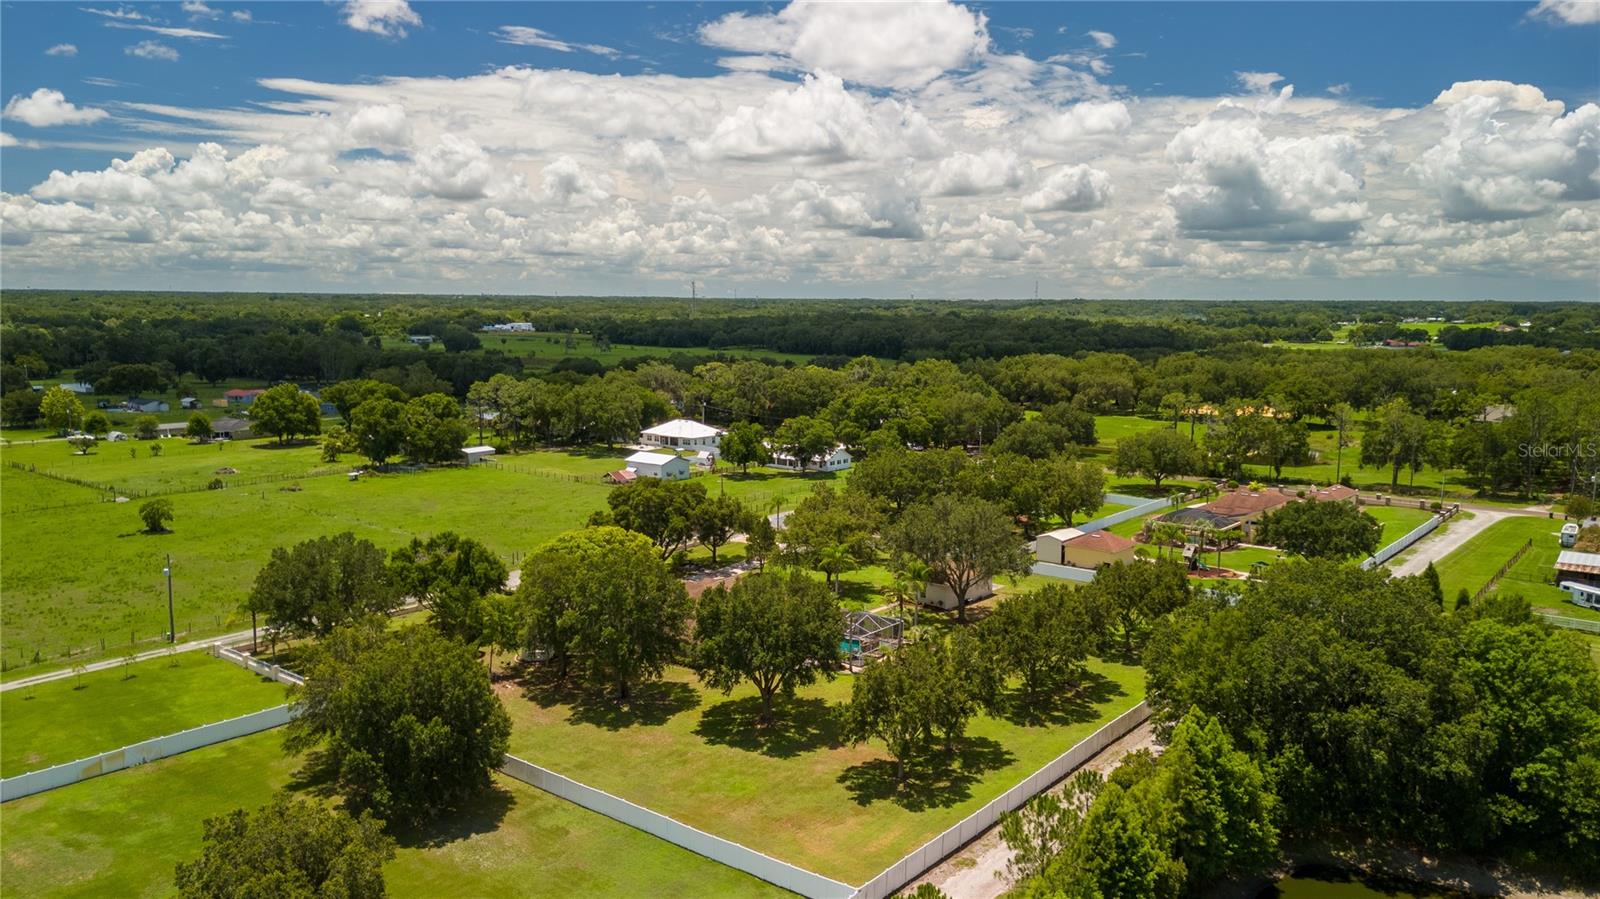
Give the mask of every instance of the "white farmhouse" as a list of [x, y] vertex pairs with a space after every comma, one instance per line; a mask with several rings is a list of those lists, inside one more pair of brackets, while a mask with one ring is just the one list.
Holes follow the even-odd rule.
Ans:
[[640, 451], [626, 458], [626, 468], [641, 477], [648, 477], [666, 480], [678, 480], [687, 479], [690, 475], [690, 466], [686, 460], [676, 455]]
[[806, 470], [827, 471], [837, 471], [851, 468], [853, 464], [853, 457], [843, 445], [838, 445], [822, 457], [820, 461], [813, 467], [808, 459], [804, 466], [791, 455], [779, 449], [772, 448], [770, 467], [796, 471]]
[[646, 447], [659, 447], [675, 451], [682, 450], [705, 451], [715, 456], [720, 454], [720, 443], [724, 430], [690, 419], [679, 418], [656, 425], [641, 432], [640, 444]]

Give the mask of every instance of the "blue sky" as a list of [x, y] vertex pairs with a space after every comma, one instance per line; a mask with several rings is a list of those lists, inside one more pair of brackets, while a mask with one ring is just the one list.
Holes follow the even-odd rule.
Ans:
[[412, 3], [360, 0], [348, 3], [0, 4], [0, 90], [6, 99], [0, 166], [6, 228], [0, 275], [6, 285], [209, 287], [225, 272], [244, 286], [290, 289], [676, 292], [691, 279], [726, 293], [789, 295], [1028, 295], [1141, 296], [1596, 296], [1600, 29], [1593, 0], [1528, 3], [1015, 3], [969, 4]]

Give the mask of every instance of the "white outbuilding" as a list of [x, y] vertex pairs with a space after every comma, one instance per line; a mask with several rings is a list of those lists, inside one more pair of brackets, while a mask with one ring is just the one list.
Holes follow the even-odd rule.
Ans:
[[641, 451], [630, 455], [626, 460], [626, 469], [634, 472], [641, 477], [648, 477], [666, 480], [678, 480], [687, 479], [690, 475], [690, 466], [686, 460], [676, 455]]
[[[929, 581], [924, 591], [923, 600], [924, 604], [947, 610], [958, 609], [959, 603], [955, 591], [945, 584]], [[966, 599], [969, 604], [995, 595], [992, 579], [985, 579], [969, 588]]]
[[724, 430], [690, 419], [679, 418], [662, 423], [641, 431], [640, 445], [649, 448], [658, 447], [675, 451], [688, 450], [709, 452], [713, 455], [720, 455], [720, 440], [724, 434]]
[[487, 461], [495, 455], [496, 451], [495, 447], [486, 445], [464, 447], [461, 452], [465, 462], [469, 464]]

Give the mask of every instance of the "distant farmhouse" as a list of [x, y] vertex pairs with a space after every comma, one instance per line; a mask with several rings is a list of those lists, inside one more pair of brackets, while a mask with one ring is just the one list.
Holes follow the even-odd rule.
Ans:
[[537, 330], [531, 322], [508, 322], [506, 323], [489, 324], [482, 326], [481, 331], [486, 332], [517, 333], [531, 333]]
[[146, 398], [135, 396], [127, 399], [123, 404], [123, 409], [130, 412], [150, 413], [167, 412], [171, 407], [165, 400]]
[[721, 429], [690, 419], [678, 418], [646, 429], [641, 432], [640, 445], [646, 448], [664, 448], [675, 452], [682, 450], [705, 451], [714, 456], [720, 455], [720, 441], [725, 432]]
[[259, 388], [240, 389], [236, 388], [225, 391], [224, 396], [229, 406], [250, 406], [258, 396], [265, 392], [265, 389]]
[[842, 444], [835, 447], [813, 466], [810, 459], [800, 463], [791, 454], [772, 448], [770, 467], [798, 471], [810, 470], [825, 471], [837, 471], [852, 468], [854, 458]]

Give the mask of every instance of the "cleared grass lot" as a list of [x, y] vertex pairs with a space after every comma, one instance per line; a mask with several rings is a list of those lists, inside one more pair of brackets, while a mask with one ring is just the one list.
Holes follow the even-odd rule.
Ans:
[[279, 705], [286, 701], [286, 687], [201, 652], [186, 652], [0, 693], [0, 776], [8, 777], [57, 764], [73, 761], [129, 744]]
[[[8, 897], [150, 897], [171, 895], [174, 866], [199, 852], [203, 820], [237, 808], [262, 806], [276, 789], [287, 787], [316, 796], [316, 786], [295, 780], [299, 761], [283, 755], [280, 732], [266, 732], [5, 804], [0, 810], [5, 839], [0, 851], [0, 877]], [[508, 778], [496, 777], [496, 789], [472, 807], [447, 816], [423, 832], [400, 835], [398, 856], [384, 869], [389, 891], [395, 897], [480, 896], [558, 897], [717, 896], [777, 897], [789, 893]]]
[[1474, 595], [1524, 543], [1531, 539], [1534, 545], [1500, 582], [1498, 590], [1518, 592], [1536, 607], [1544, 607], [1572, 617], [1590, 617], [1582, 613], [1590, 612], [1566, 601], [1566, 594], [1550, 582], [1554, 561], [1560, 550], [1558, 539], [1560, 521], [1530, 516], [1514, 516], [1497, 521], [1435, 564], [1448, 604], [1462, 588]]
[[[354, 457], [322, 464], [317, 446], [279, 448], [264, 440], [195, 446], [181, 440], [103, 444], [89, 456], [74, 456], [64, 443], [5, 447], [0, 460], [127, 490], [192, 490], [208, 483], [223, 466], [237, 470], [223, 481], [268, 476], [282, 480], [168, 495], [176, 511], [170, 534], [144, 535], [136, 501], [103, 503], [97, 491], [0, 464], [0, 492], [7, 510], [0, 528], [0, 594], [0, 649], [11, 677], [38, 652], [41, 665], [21, 669], [31, 673], [51, 663], [66, 666], [65, 650], [114, 657], [134, 645], [147, 650], [167, 629], [164, 559], [172, 554], [179, 633], [199, 637], [248, 627], [238, 607], [272, 548], [349, 529], [388, 550], [411, 538], [451, 530], [479, 539], [508, 559], [563, 531], [582, 526], [592, 512], [604, 508], [608, 490], [599, 475], [620, 467], [628, 451], [619, 447], [527, 452], [502, 457], [498, 465], [370, 475], [352, 484], [341, 473], [361, 465]], [[725, 477], [699, 475], [709, 494], [723, 490], [766, 512], [777, 500], [788, 510], [817, 483], [843, 484], [845, 473], [792, 474], [767, 470]], [[148, 456], [151, 444], [163, 447], [160, 457]]]
[[801, 690], [778, 724], [761, 731], [753, 721], [760, 705], [747, 686], [728, 695], [702, 690], [690, 672], [673, 668], [664, 682], [644, 688], [629, 708], [606, 699], [529, 682], [524, 695], [510, 683], [505, 701], [513, 719], [512, 753], [748, 847], [849, 883], [863, 883], [893, 861], [981, 806], [1143, 698], [1142, 669], [1092, 660], [1093, 679], [1080, 696], [1068, 699], [1033, 723], [983, 716], [973, 719], [959, 763], [920, 773], [897, 793], [892, 762], [876, 742], [854, 747], [840, 744], [833, 710], [850, 696], [849, 676]]

